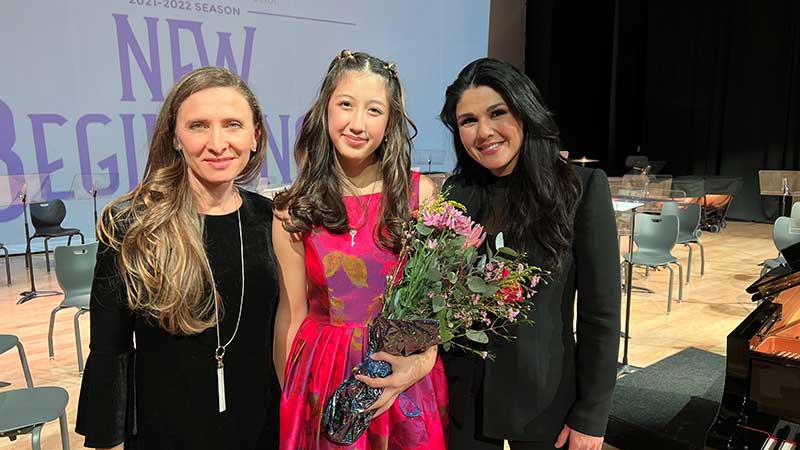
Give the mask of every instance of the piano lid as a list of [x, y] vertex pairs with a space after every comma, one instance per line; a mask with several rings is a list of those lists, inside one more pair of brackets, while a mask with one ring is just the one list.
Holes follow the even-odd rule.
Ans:
[[746, 288], [746, 292], [753, 294], [752, 301], [758, 301], [765, 300], [781, 292], [796, 286], [800, 285], [800, 267], [796, 268], [786, 265], [776, 267], [765, 274]]
[[746, 292], [753, 294], [752, 301], [759, 301], [764, 300], [769, 297], [796, 286], [800, 285], [800, 242], [781, 250], [781, 253], [787, 261], [787, 265], [778, 266], [768, 272], [746, 288]]
[[774, 334], [800, 323], [800, 264], [795, 264], [796, 269], [789, 266], [780, 266], [770, 271], [748, 287], [746, 291], [753, 294], [752, 301], [766, 300], [782, 305], [780, 317], [769, 327], [768, 334]]

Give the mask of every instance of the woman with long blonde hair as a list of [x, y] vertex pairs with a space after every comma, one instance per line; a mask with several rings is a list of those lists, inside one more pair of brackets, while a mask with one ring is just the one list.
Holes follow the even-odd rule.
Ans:
[[223, 68], [207, 67], [191, 71], [178, 81], [164, 102], [155, 127], [143, 180], [133, 191], [107, 205], [98, 226], [99, 249], [91, 298], [91, 350], [83, 377], [76, 430], [86, 437], [85, 446], [93, 448], [160, 449], [261, 449], [277, 447], [277, 412], [279, 393], [271, 355], [271, 331], [278, 290], [271, 240], [272, 202], [239, 187], [259, 176], [266, 149], [266, 132], [261, 110], [251, 90], [238, 76]]

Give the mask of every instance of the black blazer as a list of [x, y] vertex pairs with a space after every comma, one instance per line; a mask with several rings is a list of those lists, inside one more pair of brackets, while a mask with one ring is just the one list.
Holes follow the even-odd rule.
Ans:
[[[525, 441], [548, 441], [554, 438], [565, 423], [583, 433], [598, 436], [604, 435], [615, 381], [620, 329], [620, 263], [615, 219], [607, 177], [603, 171], [573, 166], [583, 182], [583, 193], [577, 210], [571, 254], [564, 256], [561, 272], [552, 276], [547, 284], [539, 284], [532, 318], [535, 324], [516, 327], [516, 340], [490, 343], [490, 350], [497, 356], [494, 361], [483, 361], [471, 356], [444, 355], [451, 394], [451, 417], [456, 423], [464, 417], [464, 408], [476, 407], [467, 400], [471, 394], [477, 397], [477, 431], [486, 437]], [[488, 205], [481, 205], [474, 193], [477, 188], [456, 175], [447, 180], [445, 188], [450, 187], [449, 197], [465, 205], [468, 213], [478, 222], [487, 217]], [[532, 235], [528, 255], [530, 264], [541, 265], [543, 251]], [[573, 330], [574, 302], [577, 291], [577, 327]], [[512, 207], [515, 193], [507, 193], [508, 204]], [[472, 358], [473, 374], [463, 360]], [[546, 211], [532, 211], [531, 214], [546, 214]], [[507, 240], [507, 244], [513, 248], [515, 243]]]

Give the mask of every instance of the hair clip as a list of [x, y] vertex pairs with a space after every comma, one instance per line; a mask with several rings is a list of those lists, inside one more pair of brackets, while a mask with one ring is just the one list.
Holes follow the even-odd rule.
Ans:
[[383, 64], [383, 68], [391, 73], [392, 77], [399, 80], [398, 73], [396, 66], [396, 63], [392, 61], [389, 61]]
[[351, 59], [355, 60], [355, 57], [352, 51], [348, 49], [343, 49], [340, 54], [336, 57], [336, 61], [339, 61], [346, 58], [347, 59]]

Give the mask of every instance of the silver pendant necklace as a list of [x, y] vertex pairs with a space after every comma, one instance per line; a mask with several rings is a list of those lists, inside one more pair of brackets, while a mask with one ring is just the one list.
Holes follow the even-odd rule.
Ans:
[[[379, 171], [373, 183], [372, 189], [369, 197], [365, 203], [361, 197], [365, 195], [362, 190], [348, 179], [348, 183], [358, 192], [358, 197], [359, 201], [362, 205], [362, 212], [361, 216], [356, 224], [350, 224], [349, 233], [351, 240], [350, 246], [355, 247], [355, 239], [359, 229], [363, 226], [361, 223], [368, 215], [371, 197], [375, 192], [376, 187], [380, 173]], [[366, 221], [368, 223], [368, 216]]]
[[[245, 289], [245, 271], [243, 245], [243, 238], [240, 212], [237, 208], [237, 219], [239, 236], [241, 271], [241, 289], [239, 311], [235, 328], [231, 337], [223, 346], [221, 343], [219, 319], [219, 311], [218, 302], [216, 298], [214, 303], [216, 336], [217, 338], [217, 346], [214, 353], [214, 356], [217, 362], [217, 377], [218, 401], [219, 413], [226, 411], [226, 395], [225, 390], [224, 367], [223, 361], [227, 346], [231, 344], [236, 336], [238, 331], [242, 315]], [[208, 269], [214, 282], [213, 274], [209, 265]]]

